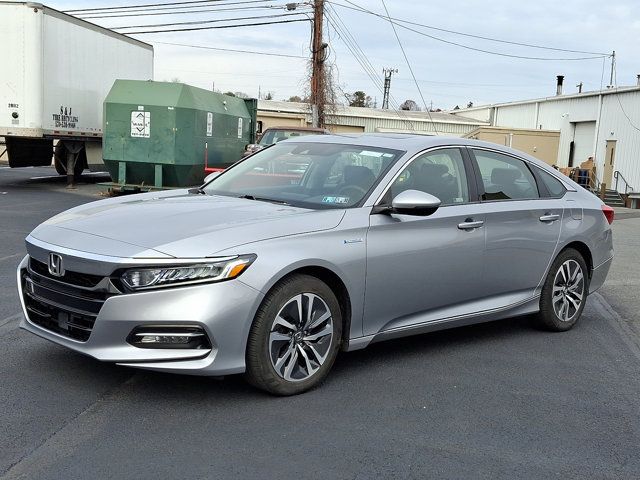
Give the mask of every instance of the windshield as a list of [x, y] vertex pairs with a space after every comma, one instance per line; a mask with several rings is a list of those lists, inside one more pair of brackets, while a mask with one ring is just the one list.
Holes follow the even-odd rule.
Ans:
[[287, 142], [274, 145], [247, 158], [221, 174], [203, 188], [206, 194], [251, 198], [257, 200], [270, 201], [308, 208], [344, 208], [356, 206], [367, 194], [389, 168], [404, 152], [395, 150], [349, 145], [321, 143], [300, 143]]
[[324, 132], [317, 131], [293, 130], [272, 129], [268, 129], [263, 135], [260, 139], [259, 145], [264, 146], [272, 145], [272, 144], [280, 142], [280, 141], [301, 136], [322, 134]]

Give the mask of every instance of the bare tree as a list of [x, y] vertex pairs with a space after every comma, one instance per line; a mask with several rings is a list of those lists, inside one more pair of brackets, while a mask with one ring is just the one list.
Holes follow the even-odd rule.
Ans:
[[400, 110], [411, 111], [420, 111], [421, 109], [417, 103], [413, 100], [409, 99], [406, 99], [400, 106]]

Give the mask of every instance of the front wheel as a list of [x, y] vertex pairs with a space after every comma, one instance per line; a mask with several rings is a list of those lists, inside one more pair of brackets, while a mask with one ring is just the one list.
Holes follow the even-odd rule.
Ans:
[[342, 332], [342, 316], [338, 300], [332, 290], [322, 281], [312, 276], [296, 274], [284, 280], [268, 293], [257, 313], [249, 335], [246, 356], [247, 369], [246, 376], [249, 382], [255, 386], [276, 395], [291, 395], [301, 393], [314, 387], [323, 381], [334, 363], [340, 344]]
[[566, 249], [560, 253], [553, 263], [543, 286], [540, 302], [540, 311], [537, 316], [539, 324], [546, 329], [554, 331], [565, 331], [571, 329], [578, 321], [583, 311], [588, 293], [589, 280], [587, 267], [583, 257], [579, 252], [573, 249]]

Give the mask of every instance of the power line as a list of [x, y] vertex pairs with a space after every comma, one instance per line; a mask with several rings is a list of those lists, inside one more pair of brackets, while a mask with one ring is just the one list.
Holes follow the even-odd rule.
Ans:
[[[451, 41], [426, 33], [404, 25], [404, 23], [409, 23], [414, 24], [414, 22], [409, 22], [405, 20], [398, 20], [393, 18], [389, 18], [372, 11], [356, 5], [348, 0], [344, 0], [359, 8], [348, 7], [350, 6], [332, 2], [335, 5], [373, 15], [400, 27], [418, 34], [440, 42], [483, 53], [512, 58], [531, 60], [548, 61], [577, 61], [597, 59], [610, 56], [610, 54], [587, 52], [589, 54], [593, 54], [593, 56], [585, 57], [556, 58], [548, 57], [539, 57], [510, 54], [483, 49]], [[486, 37], [486, 39], [493, 41], [499, 41], [503, 43], [517, 43], [513, 42], [503, 41]], [[543, 48], [564, 51], [569, 51], [565, 49], [557, 49], [550, 47]], [[420, 24], [416, 24], [426, 28], [437, 28]], [[527, 44], [526, 46], [537, 48], [543, 47]], [[461, 32], [448, 31], [451, 33], [462, 34]], [[470, 34], [464, 34], [467, 36], [473, 36]], [[581, 51], [572, 51], [576, 53]]]
[[404, 58], [415, 84], [421, 98], [423, 102], [424, 107], [428, 114], [433, 129], [436, 134], [438, 133], [434, 122], [433, 121], [429, 107], [427, 105], [419, 85], [417, 81], [412, 67], [404, 48], [397, 32], [395, 26], [389, 17], [388, 9], [384, 0], [381, 1], [393, 30], [395, 36]]
[[[358, 44], [356, 39], [350, 33], [347, 28], [343, 30], [340, 24], [344, 25], [339, 17], [330, 5], [327, 11], [327, 22], [333, 27], [336, 33], [356, 60], [360, 65], [365, 73], [370, 79], [375, 87], [382, 93], [383, 92], [380, 86], [382, 84], [381, 77], [379, 77], [364, 52]], [[403, 120], [410, 130], [415, 131], [413, 125], [399, 109], [396, 101], [394, 97], [390, 94], [391, 103], [394, 112], [402, 122]]]
[[161, 33], [180, 32], [195, 31], [217, 29], [223, 29], [255, 26], [270, 25], [301, 22], [309, 22], [308, 18], [303, 19], [285, 20], [270, 22], [259, 22], [246, 24], [200, 27], [195, 27], [183, 29], [168, 29], [162, 30], [142, 31], [126, 32], [127, 35], [140, 34], [150, 34]]
[[[136, 5], [118, 6], [100, 7], [80, 9], [73, 9], [64, 11], [64, 13], [88, 12], [93, 11], [121, 10], [136, 9], [141, 9], [149, 7], [157, 7], [170, 6], [194, 4], [205, 4], [222, 2], [226, 0], [195, 0], [193, 1], [186, 1], [162, 3], [148, 4]], [[242, 3], [254, 3], [263, 2], [266, 0], [246, 0]], [[183, 7], [181, 8], [198, 8], [196, 7]]]
[[[434, 30], [483, 40], [532, 48], [563, 52], [568, 53], [574, 53], [594, 55], [609, 55], [606, 53], [567, 49], [520, 42], [501, 39], [473, 34], [442, 28], [402, 19], [391, 17], [394, 21], [422, 27]], [[349, 0], [342, 0], [352, 5], [353, 7], [336, 3], [337, 5], [354, 10], [378, 16], [379, 15], [356, 4]]]
[[133, 28], [147, 28], [162, 27], [188, 25], [199, 25], [231, 21], [242, 20], [269, 19], [267, 18], [279, 18], [291, 16], [304, 15], [304, 13], [287, 13], [275, 15], [250, 16], [248, 17], [239, 17], [223, 19], [203, 20], [169, 23], [155, 24], [137, 25], [110, 27], [111, 29], [118, 30]]
[[[132, 17], [147, 16], [178, 15], [185, 14], [194, 14], [214, 12], [236, 11], [253, 10], [268, 10], [286, 8], [286, 5], [281, 5], [249, 6], [225, 8], [210, 8], [202, 10], [176, 11], [175, 10], [159, 12], [155, 12], [151, 10], [147, 10], [142, 13], [129, 13], [129, 12], [121, 14], [117, 13], [111, 13], [103, 15], [96, 15], [82, 16], [82, 14], [76, 16], [84, 20], [93, 19], [103, 19]], [[230, 3], [226, 5], [232, 5], [235, 3]], [[236, 2], [239, 3], [246, 3], [244, 2]]]
[[168, 42], [158, 41], [152, 41], [151, 43], [193, 48], [202, 49], [221, 51], [240, 53], [255, 54], [263, 55], [268, 56], [274, 56], [287, 58], [304, 59], [308, 57], [299, 55], [283, 54], [260, 51], [243, 50], [237, 49], [232, 49], [217, 47], [213, 47], [198, 45], [185, 44]]
[[632, 128], [640, 132], [640, 127], [636, 126], [630, 117], [625, 110], [621, 101], [619, 97], [619, 88], [617, 84], [617, 65], [614, 64], [613, 69], [614, 84], [616, 89], [616, 93], [614, 93], [619, 105], [622, 112], [625, 117]]

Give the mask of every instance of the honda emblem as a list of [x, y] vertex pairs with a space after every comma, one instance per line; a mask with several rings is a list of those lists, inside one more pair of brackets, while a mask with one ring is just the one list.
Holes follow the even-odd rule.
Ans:
[[65, 274], [62, 257], [58, 254], [54, 253], [49, 253], [48, 271], [52, 276], [61, 277]]

